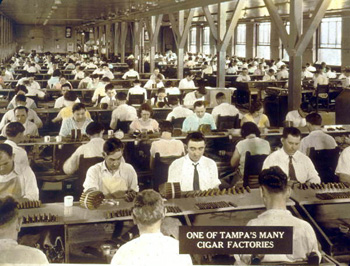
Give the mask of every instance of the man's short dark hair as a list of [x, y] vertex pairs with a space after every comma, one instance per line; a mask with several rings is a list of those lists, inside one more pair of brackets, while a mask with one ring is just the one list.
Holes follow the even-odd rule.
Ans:
[[16, 137], [19, 133], [23, 133], [25, 130], [24, 126], [19, 122], [10, 122], [6, 127], [5, 134], [6, 132], [6, 136], [11, 137]]
[[242, 125], [241, 132], [241, 136], [244, 138], [251, 134], [255, 134], [259, 138], [261, 133], [258, 127], [255, 123], [251, 122], [246, 122]]
[[282, 138], [286, 139], [287, 137], [288, 139], [288, 135], [291, 135], [295, 137], [301, 137], [301, 133], [299, 129], [294, 127], [285, 127], [283, 130]]
[[309, 113], [311, 108], [311, 107], [309, 102], [302, 102], [300, 105], [300, 109], [304, 112]]
[[75, 112], [83, 109], [86, 110], [86, 106], [82, 103], [75, 103], [72, 108], [72, 112], [74, 113]]
[[225, 94], [222, 92], [218, 92], [216, 95], [216, 100], [223, 98], [226, 98]]
[[65, 87], [69, 87], [70, 90], [72, 90], [72, 85], [71, 84], [67, 82], [68, 83], [63, 84], [61, 87], [61, 88]]
[[165, 93], [165, 88], [160, 88], [157, 90], [157, 94], [161, 93]]
[[166, 88], [171, 87], [173, 86], [173, 82], [171, 80], [167, 80], [165, 83], [165, 86]]
[[86, 134], [91, 136], [97, 134], [98, 134], [103, 131], [104, 131], [104, 126], [103, 124], [99, 122], [94, 122], [94, 121], [90, 123], [89, 123], [86, 128]]
[[15, 90], [15, 94], [16, 94], [20, 91], [22, 91], [26, 93], [28, 93], [28, 88], [27, 90], [26, 86], [22, 85], [17, 85], [19, 86], [16, 86]]
[[14, 198], [13, 198], [9, 196], [5, 198], [0, 198], [0, 214], [1, 212], [0, 219], [0, 228], [9, 224], [15, 220], [18, 216], [18, 212], [17, 203]]
[[278, 193], [283, 192], [286, 190], [288, 183], [288, 179], [287, 175], [283, 172], [279, 166], [274, 166], [267, 169], [264, 169], [259, 175], [259, 182], [260, 186], [262, 186], [266, 187], [269, 192], [272, 193]]
[[165, 217], [165, 211], [164, 202], [160, 194], [151, 189], [147, 189], [142, 191], [143, 192], [138, 193], [134, 200], [134, 204], [132, 212], [133, 217], [136, 223], [142, 225], [149, 226], [154, 224]]
[[120, 139], [114, 138], [110, 138], [104, 143], [103, 147], [103, 151], [108, 155], [118, 151], [122, 151], [124, 149], [124, 145], [121, 141]]
[[22, 94], [18, 94], [20, 95], [16, 95], [15, 101], [18, 102], [26, 102], [27, 97], [24, 95]]
[[306, 116], [306, 121], [312, 125], [314, 125], [321, 126], [322, 122], [322, 118], [320, 114], [316, 113], [311, 113]]
[[140, 80], [139, 79], [135, 79], [133, 82], [133, 84], [141, 84]]
[[189, 133], [186, 138], [185, 143], [188, 144], [190, 140], [191, 141], [198, 142], [204, 141], [205, 143], [205, 138], [203, 133], [199, 132], [191, 132], [193, 133]]
[[120, 101], [126, 101], [127, 97], [127, 94], [124, 92], [118, 92], [117, 95], [117, 99]]
[[70, 90], [68, 91], [64, 94], [64, 99], [68, 101], [72, 101], [72, 102], [76, 101], [77, 97], [77, 95], [75, 91]]
[[100, 80], [103, 82], [108, 83], [111, 81], [110, 78], [106, 77], [104, 77]]
[[258, 111], [262, 108], [263, 108], [263, 106], [262, 102], [258, 100], [259, 101], [253, 101], [250, 106], [249, 111], [250, 114], [252, 114]]
[[25, 110], [28, 115], [28, 108], [24, 106], [17, 106], [14, 110], [15, 113], [17, 110]]
[[196, 107], [200, 107], [204, 106], [205, 108], [205, 103], [202, 101], [196, 101], [194, 104], [194, 110]]
[[171, 105], [176, 105], [180, 102], [179, 101], [178, 97], [174, 96], [169, 96], [168, 99], [168, 103]]
[[13, 150], [12, 146], [11, 146], [8, 144], [4, 143], [0, 143], [0, 152], [4, 152], [5, 153], [9, 156], [11, 157], [13, 154]]
[[55, 69], [53, 72], [52, 76], [55, 77], [60, 77], [62, 73], [61, 72], [59, 69]]
[[110, 83], [106, 85], [105, 88], [105, 92], [107, 92], [109, 90], [114, 90], [114, 85]]
[[167, 132], [172, 133], [173, 131], [173, 124], [169, 121], [161, 121], [159, 124], [160, 133], [161, 132]]

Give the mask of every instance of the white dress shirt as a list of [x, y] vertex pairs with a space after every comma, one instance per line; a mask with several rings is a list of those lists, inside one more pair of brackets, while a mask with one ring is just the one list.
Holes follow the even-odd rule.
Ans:
[[[0, 123], [0, 129], [2, 129], [7, 123], [12, 122], [16, 122], [15, 116], [14, 109], [7, 111], [2, 118], [1, 122]], [[42, 122], [35, 111], [31, 109], [28, 109], [28, 116], [27, 120], [32, 121], [39, 127], [42, 126]]]
[[114, 78], [114, 74], [109, 70], [103, 70], [102, 75], [103, 75], [102, 78], [105, 77], [107, 77], [111, 80], [115, 79]]
[[92, 119], [87, 117], [82, 127], [80, 128], [78, 128], [77, 124], [73, 117], [68, 118], [64, 119], [63, 119], [59, 134], [61, 136], [65, 137], [71, 134], [71, 130], [75, 130], [80, 129], [81, 131], [81, 135], [86, 134], [86, 128], [89, 123], [92, 122]]
[[246, 76], [240, 75], [239, 74], [236, 80], [236, 82], [246, 82], [251, 80], [250, 76], [248, 75]]
[[13, 150], [14, 158], [14, 162], [19, 165], [25, 166], [29, 166], [29, 162], [27, 152], [21, 147], [20, 147], [14, 142], [10, 140], [5, 140], [7, 141], [3, 142], [11, 146]]
[[185, 79], [181, 79], [179, 83], [179, 87], [180, 91], [182, 89], [195, 88], [195, 85], [193, 80], [192, 79], [189, 81], [188, 82], [187, 78], [183, 78]]
[[137, 110], [132, 106], [125, 104], [121, 104], [123, 105], [119, 105], [115, 110], [113, 110], [111, 117], [111, 121], [110, 126], [112, 129], [116, 129], [118, 120], [123, 121], [132, 121], [136, 119], [137, 119]]
[[277, 80], [286, 79], [290, 78], [289, 77], [289, 73], [288, 70], [285, 69], [280, 71], [275, 75], [277, 76]]
[[305, 127], [306, 125], [306, 119], [300, 116], [298, 110], [295, 110], [288, 112], [285, 120], [287, 121], [291, 121], [293, 123], [293, 127]]
[[194, 103], [198, 101], [203, 101], [205, 100], [205, 96], [199, 97], [201, 98], [196, 98], [196, 94], [195, 93], [197, 92], [193, 91], [192, 92], [188, 92], [185, 96], [183, 100], [184, 104], [184, 106], [189, 106], [193, 107]]
[[[55, 101], [54, 108], [62, 108], [66, 106], [65, 103], [65, 101], [64, 96], [62, 96], [58, 98]], [[75, 101], [75, 103], [80, 103], [80, 101], [78, 97]]]
[[221, 103], [221, 104], [213, 108], [213, 109], [211, 114], [215, 122], [216, 123], [217, 123], [217, 119], [219, 115], [222, 116], [234, 116], [238, 114], [239, 114], [240, 117], [241, 115], [239, 111], [234, 105], [227, 103]]
[[20, 190], [19, 194], [15, 195], [12, 194], [7, 191], [0, 191], [0, 197], [5, 197], [11, 195], [16, 198], [25, 198], [31, 200], [39, 200], [39, 192], [37, 184], [36, 176], [32, 170], [29, 166], [25, 166], [19, 165], [15, 163], [14, 168], [9, 174], [5, 175], [0, 175], [0, 188], [2, 184], [14, 181], [14, 182], [18, 182], [20, 186]]
[[16, 240], [10, 239], [0, 239], [0, 265], [26, 265], [30, 264], [41, 265], [45, 265], [43, 264], [49, 265], [46, 255], [39, 249], [23, 245], [19, 245]]
[[199, 184], [200, 190], [206, 190], [212, 188], [217, 188], [221, 183], [218, 177], [218, 171], [216, 163], [212, 159], [202, 156], [199, 161], [195, 163], [190, 159], [188, 155], [186, 155], [176, 160], [170, 165], [169, 169], [168, 182], [179, 182], [181, 187], [182, 191], [193, 191], [194, 168], [194, 164], [198, 164], [197, 169], [199, 176]]
[[169, 114], [168, 114], [166, 119], [167, 121], [171, 121], [173, 119], [180, 118], [184, 117], [185, 118], [193, 114], [193, 111], [189, 109], [182, 106], [178, 106], [174, 108], [173, 109]]
[[342, 152], [338, 160], [338, 162], [336, 170], [336, 174], [343, 174], [350, 175], [350, 147], [346, 147]]
[[153, 89], [153, 84], [157, 85], [156, 86], [156, 89], [163, 88], [164, 88], [164, 85], [162, 81], [161, 81], [157, 83], [153, 80], [148, 80], [144, 86], [145, 89]]
[[137, 71], [133, 70], [130, 70], [126, 72], [122, 77], [122, 79], [134, 78], [139, 79], [140, 79], [139, 73]]
[[[307, 255], [312, 252], [316, 252], [320, 259], [322, 258], [321, 254], [318, 248], [318, 242], [315, 233], [313, 229], [309, 223], [301, 219], [297, 218], [292, 215], [290, 211], [281, 209], [270, 209], [259, 215], [256, 219], [250, 220], [247, 225], [250, 226], [293, 226], [293, 254], [266, 254], [262, 260], [262, 262], [288, 262], [307, 261]], [[241, 259], [246, 263], [250, 263], [250, 255], [241, 255]]]
[[150, 153], [152, 157], [155, 157], [155, 154], [158, 153], [160, 154], [160, 157], [175, 156], [181, 156], [185, 154], [183, 142], [181, 140], [171, 139], [170, 140], [166, 139], [159, 139], [161, 140], [153, 141], [151, 145]]
[[[28, 97], [26, 99], [26, 103], [25, 107], [27, 107], [29, 109], [33, 109], [37, 108], [36, 104], [34, 100]], [[15, 109], [13, 108], [17, 107], [16, 102], [16, 96], [14, 96], [10, 102], [7, 107], [7, 109]]]
[[180, 95], [181, 93], [179, 89], [180, 88], [174, 87], [170, 87], [165, 89], [166, 90], [166, 94], [169, 95]]
[[114, 193], [118, 191], [125, 191], [131, 189], [135, 191], [139, 191], [137, 175], [132, 165], [126, 163], [122, 161], [121, 162], [118, 170], [113, 174], [108, 170], [106, 166], [105, 161], [91, 166], [88, 170], [86, 175], [86, 179], [83, 185], [85, 191], [91, 188], [94, 188], [106, 195]]
[[25, 95], [28, 96], [38, 96], [39, 98], [43, 98], [45, 95], [46, 94], [42, 91], [40, 86], [38, 82], [34, 81], [30, 84], [32, 85], [27, 85], [26, 87], [28, 91], [29, 92]]
[[72, 174], [78, 170], [79, 168], [80, 157], [83, 156], [84, 158], [103, 157], [103, 146], [105, 142], [105, 140], [101, 138], [97, 137], [98, 138], [92, 138], [88, 143], [84, 144], [77, 148], [77, 149], [66, 161], [63, 166], [63, 171], [68, 175]]
[[165, 236], [161, 232], [157, 233], [152, 233], [142, 234], [137, 238], [130, 241], [119, 248], [111, 261], [111, 265], [136, 266], [161, 266], [165, 265], [178, 266], [178, 265], [185, 266], [192, 265], [192, 263], [190, 255], [184, 254], [185, 255], [179, 254], [179, 241], [169, 236]]
[[137, 95], [144, 94], [144, 99], [147, 100], [147, 91], [146, 89], [141, 87], [142, 86], [135, 86], [133, 87], [128, 90], [127, 99], [129, 99], [129, 95], [132, 94], [134, 95], [135, 94]]
[[276, 81], [276, 79], [274, 75], [271, 76], [271, 75], [266, 74], [265, 76], [264, 74], [263, 81]]
[[[312, 183], [321, 183], [320, 178], [310, 158], [301, 152], [297, 150], [292, 157], [293, 167], [294, 167], [297, 180], [301, 183], [309, 182]], [[285, 152], [283, 148], [281, 148], [268, 156], [265, 160], [263, 164], [263, 169], [267, 169], [273, 166], [279, 166], [284, 172], [289, 177], [289, 155]]]
[[326, 133], [319, 129], [320, 130], [315, 130], [309, 133], [309, 135], [305, 137], [301, 140], [301, 142], [299, 150], [303, 153], [307, 155], [309, 154], [311, 148], [315, 148], [315, 150], [331, 149], [335, 149], [337, 146], [337, 144], [334, 138]]

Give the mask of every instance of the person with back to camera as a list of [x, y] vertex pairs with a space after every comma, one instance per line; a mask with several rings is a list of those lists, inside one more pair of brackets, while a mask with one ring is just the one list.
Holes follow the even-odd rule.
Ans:
[[[266, 254], [260, 257], [262, 262], [266, 263], [279, 262], [284, 262], [293, 263], [307, 261], [309, 255], [313, 253], [318, 256], [319, 262], [321, 259], [321, 254], [319, 250], [316, 236], [314, 231], [310, 224], [303, 220], [295, 217], [292, 214], [287, 208], [287, 202], [291, 194], [291, 188], [288, 184], [288, 177], [278, 166], [274, 166], [262, 171], [259, 176], [260, 194], [267, 210], [261, 214], [256, 218], [249, 221], [247, 225], [250, 226], [293, 226], [293, 250], [292, 254]], [[250, 264], [252, 259], [252, 255], [241, 255], [240, 258], [243, 262]]]

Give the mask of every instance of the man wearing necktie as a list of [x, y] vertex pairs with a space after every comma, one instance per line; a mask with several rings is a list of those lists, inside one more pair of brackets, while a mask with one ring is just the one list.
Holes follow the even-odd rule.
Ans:
[[169, 169], [168, 182], [179, 182], [181, 186], [181, 191], [204, 190], [212, 188], [217, 188], [221, 183], [218, 177], [218, 170], [215, 162], [211, 159], [203, 155], [205, 150], [205, 139], [203, 134], [199, 132], [194, 132], [189, 134], [186, 138], [186, 143], [187, 155], [184, 156], [176, 160], [170, 165]]
[[320, 183], [321, 181], [319, 176], [310, 158], [301, 152], [299, 150], [301, 139], [301, 131], [297, 128], [292, 127], [284, 128], [283, 133], [281, 140], [283, 147], [280, 149], [270, 154], [265, 160], [263, 165], [263, 169], [267, 169], [273, 166], [278, 166], [284, 171], [291, 181], [296, 181], [302, 183], [310, 182], [311, 183]]

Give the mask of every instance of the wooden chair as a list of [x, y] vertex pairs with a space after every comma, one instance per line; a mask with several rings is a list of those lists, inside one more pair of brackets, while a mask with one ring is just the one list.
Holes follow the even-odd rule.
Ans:
[[173, 161], [181, 157], [182, 156], [176, 156], [162, 157], [161, 158], [159, 152], [155, 154], [153, 175], [152, 184], [154, 190], [158, 191], [160, 185], [161, 185], [167, 182], [168, 176], [168, 171], [170, 166]]
[[234, 116], [223, 116], [219, 115], [217, 121], [217, 128], [219, 131], [228, 129], [237, 128], [239, 127], [239, 116], [238, 114]]
[[263, 163], [264, 161], [268, 155], [264, 154], [258, 155], [253, 155], [248, 151], [246, 153], [244, 169], [243, 184], [244, 186], [248, 186], [251, 188], [257, 188], [259, 187], [259, 183], [258, 178], [260, 173], [262, 169]]
[[337, 176], [335, 174], [335, 170], [337, 166], [339, 155], [340, 157], [340, 150], [338, 146], [334, 149], [315, 150], [315, 148], [311, 148], [310, 151], [309, 156], [313, 163], [317, 171], [318, 172], [322, 182], [328, 183], [329, 182], [337, 182], [338, 180]]
[[173, 116], [171, 122], [174, 128], [178, 128], [182, 129], [182, 125], [185, 119], [186, 119], [185, 117], [175, 118]]
[[319, 104], [322, 104], [322, 106], [325, 106], [326, 110], [329, 110], [330, 106], [329, 88], [329, 85], [318, 85], [316, 89], [316, 112], [318, 112], [319, 106]]
[[143, 103], [145, 99], [145, 95], [143, 94], [129, 94], [129, 99], [128, 103], [131, 105], [136, 104], [141, 104]]
[[123, 131], [126, 135], [129, 131], [130, 127], [130, 125], [132, 121], [120, 121], [119, 118], [117, 122], [117, 126], [116, 130], [120, 130]]

